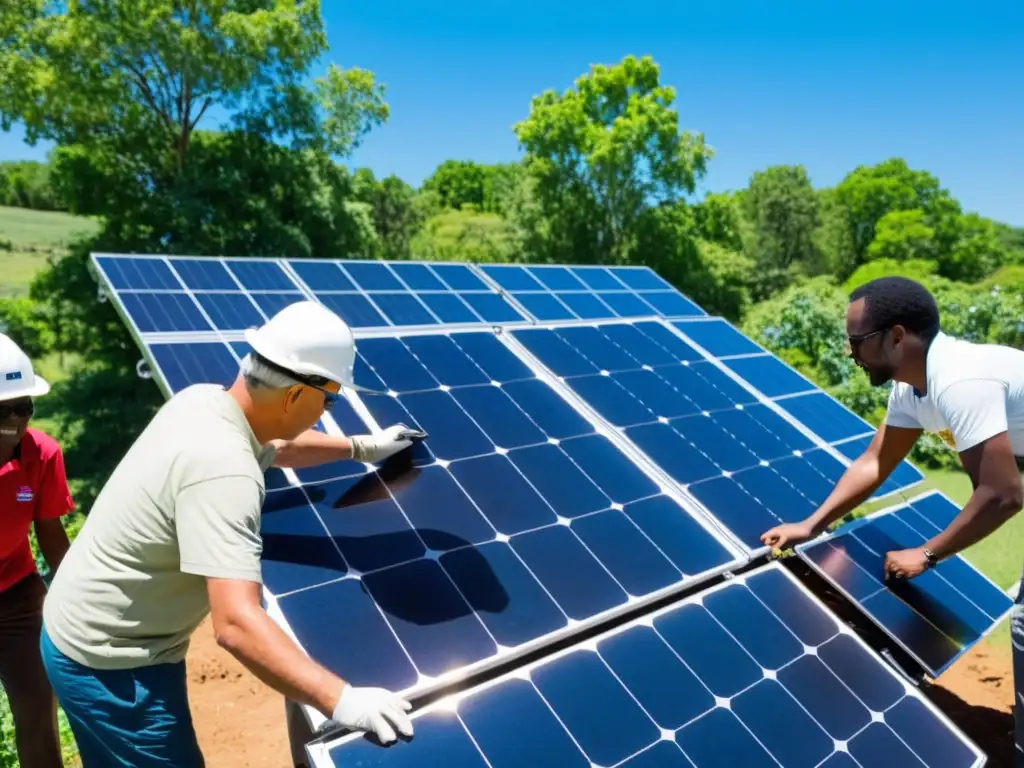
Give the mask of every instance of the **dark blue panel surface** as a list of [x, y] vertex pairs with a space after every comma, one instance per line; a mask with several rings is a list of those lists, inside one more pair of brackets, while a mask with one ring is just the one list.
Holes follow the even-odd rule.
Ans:
[[190, 385], [200, 383], [214, 383], [224, 386], [230, 385], [238, 375], [239, 363], [232, 354], [228, 346], [220, 342], [168, 344], [152, 344], [150, 350], [171, 391], [175, 393]]
[[624, 292], [600, 292], [596, 294], [618, 317], [634, 317], [653, 316], [658, 315], [657, 311], [636, 294]]
[[646, 291], [638, 293], [639, 297], [657, 310], [659, 314], [665, 317], [679, 317], [705, 314], [701, 308], [680, 294], [673, 291]]
[[837, 401], [822, 392], [816, 392], [776, 401], [778, 405], [813, 432], [829, 443], [835, 442], [874, 431], [873, 427]]
[[608, 271], [621, 281], [626, 286], [637, 291], [662, 290], [670, 289], [674, 287], [650, 269], [645, 267], [611, 267]]
[[680, 321], [672, 324], [714, 357], [722, 357], [747, 354], [758, 354], [764, 352], [759, 346], [738, 331], [725, 320], [717, 318], [704, 321]]
[[377, 262], [342, 261], [340, 266], [358, 287], [365, 291], [401, 291], [405, 289], [385, 263]]
[[542, 321], [565, 320], [576, 318], [574, 313], [553, 295], [544, 293], [519, 293], [513, 292], [509, 294], [536, 319]]
[[374, 293], [373, 298], [376, 305], [392, 324], [396, 326], [427, 325], [435, 324], [438, 322], [425, 306], [412, 293]]
[[389, 324], [381, 313], [371, 302], [368, 298], [362, 295], [353, 293], [316, 293], [316, 299], [334, 312], [353, 328], [376, 327], [384, 327]]
[[390, 264], [391, 269], [408, 288], [413, 291], [444, 291], [448, 288], [432, 271], [427, 265], [410, 262], [399, 262]]
[[115, 290], [142, 290], [177, 291], [182, 289], [182, 285], [162, 258], [116, 257], [98, 256], [96, 260]]
[[473, 309], [480, 318], [489, 323], [496, 323], [517, 322], [525, 319], [522, 314], [502, 297], [494, 293], [459, 293], [460, 298]]
[[210, 324], [203, 316], [190, 295], [183, 293], [169, 293], [123, 293], [119, 294], [126, 311], [142, 333], [157, 332], [182, 332], [211, 330]]
[[357, 287], [342, 269], [337, 261], [293, 261], [289, 261], [289, 265], [306, 285], [314, 292], [327, 291], [358, 291]]
[[556, 266], [546, 267], [534, 266], [527, 268], [528, 272], [549, 290], [554, 291], [585, 291], [588, 287], [566, 267]]
[[245, 290], [253, 291], [297, 291], [297, 286], [293, 281], [275, 261], [268, 259], [257, 259], [244, 260], [228, 259], [223, 262]]
[[473, 311], [459, 296], [453, 293], [425, 293], [420, 295], [420, 299], [438, 318], [440, 322], [448, 324], [461, 323], [472, 323], [479, 322], [480, 318]]
[[199, 293], [194, 295], [203, 310], [212, 321], [215, 328], [219, 330], [230, 331], [236, 331], [259, 326], [264, 323], [265, 319], [260, 311], [250, 300], [247, 296], [241, 293]]
[[[477, 688], [458, 693], [412, 717], [416, 736], [386, 750], [370, 751], [367, 737], [347, 736], [330, 745], [329, 765], [376, 765], [377, 755], [388, 755], [396, 766], [426, 765], [459, 759], [463, 742], [473, 743], [492, 768], [517, 768], [521, 765], [584, 768], [594, 765], [639, 768], [692, 768], [696, 766], [760, 766], [854, 768], [851, 753], [866, 765], [940, 765], [950, 768], [972, 768], [981, 757], [961, 735], [950, 729], [917, 689], [904, 683], [777, 564], [768, 565], [644, 617]], [[437, 757], [440, 743], [450, 745], [453, 757]], [[762, 623], [770, 637], [757, 637]]]
[[[622, 453], [531, 371], [491, 331], [359, 339], [358, 383], [397, 394], [361, 398], [381, 427], [400, 421], [427, 430], [429, 438], [403, 458], [397, 457], [370, 472], [357, 462], [340, 462], [296, 471], [305, 486], [288, 492], [289, 510], [270, 517], [273, 559], [267, 564], [268, 588], [277, 595], [284, 619], [304, 638], [315, 632], [314, 622], [324, 621], [326, 631], [338, 631], [332, 619], [309, 614], [313, 594], [358, 583], [409, 662], [416, 678], [405, 686], [419, 688], [421, 677], [436, 678], [478, 662], [497, 660], [509, 651], [629, 605], [632, 601], [663, 593], [731, 562], [735, 555]], [[352, 678], [348, 660], [320, 637], [311, 642], [342, 677]], [[359, 675], [391, 680], [408, 673], [381, 669], [367, 650]], [[351, 636], [363, 632], [358, 621], [346, 627]], [[378, 663], [393, 661], [386, 645]]]
[[203, 260], [179, 258], [173, 258], [168, 261], [187, 288], [194, 290], [239, 291], [239, 285], [221, 262], [213, 259]]
[[725, 365], [747, 382], [759, 390], [767, 397], [772, 398], [816, 389], [815, 385], [777, 358], [769, 355], [752, 356], [724, 360]]
[[[1003, 618], [1012, 605], [1012, 600], [994, 584], [971, 567], [958, 554], [910, 580], [884, 580], [883, 565], [886, 553], [922, 546], [948, 524], [949, 516], [941, 507], [956, 508], [939, 494], [932, 493], [843, 528], [824, 540], [801, 547], [799, 552], [823, 575], [847, 593], [864, 612], [903, 645], [933, 676], [937, 676]], [[936, 526], [929, 521], [929, 512], [942, 523]]]
[[612, 273], [603, 267], [571, 267], [571, 271], [577, 277], [588, 287], [594, 290], [621, 290], [627, 286], [612, 275]]

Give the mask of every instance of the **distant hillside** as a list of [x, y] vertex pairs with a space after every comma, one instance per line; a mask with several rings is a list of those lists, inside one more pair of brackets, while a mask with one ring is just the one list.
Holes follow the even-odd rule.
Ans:
[[63, 253], [70, 242], [78, 236], [91, 234], [97, 230], [99, 224], [91, 218], [74, 216], [69, 214], [0, 206], [0, 296], [20, 295], [27, 292], [32, 277], [45, 265], [48, 255]]

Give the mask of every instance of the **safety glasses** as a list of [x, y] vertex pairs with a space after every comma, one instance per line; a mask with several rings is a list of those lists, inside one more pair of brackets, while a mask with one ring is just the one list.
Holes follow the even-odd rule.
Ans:
[[30, 418], [34, 413], [34, 402], [30, 399], [5, 402], [0, 402], [0, 421], [4, 421], [14, 416], [20, 418]]

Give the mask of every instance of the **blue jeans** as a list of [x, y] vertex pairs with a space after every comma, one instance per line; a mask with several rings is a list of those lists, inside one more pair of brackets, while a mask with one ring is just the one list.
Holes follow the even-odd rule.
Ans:
[[203, 768], [204, 762], [196, 737], [188, 704], [184, 662], [154, 665], [122, 670], [97, 670], [82, 665], [64, 655], [53, 644], [44, 626], [41, 635], [40, 645], [45, 669], [58, 700], [68, 718], [85, 768]]

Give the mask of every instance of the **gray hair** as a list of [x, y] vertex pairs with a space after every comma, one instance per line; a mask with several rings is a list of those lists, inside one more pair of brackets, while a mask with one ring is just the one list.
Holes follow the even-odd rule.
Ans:
[[266, 365], [250, 353], [245, 356], [240, 364], [240, 372], [249, 390], [289, 388], [300, 382]]

